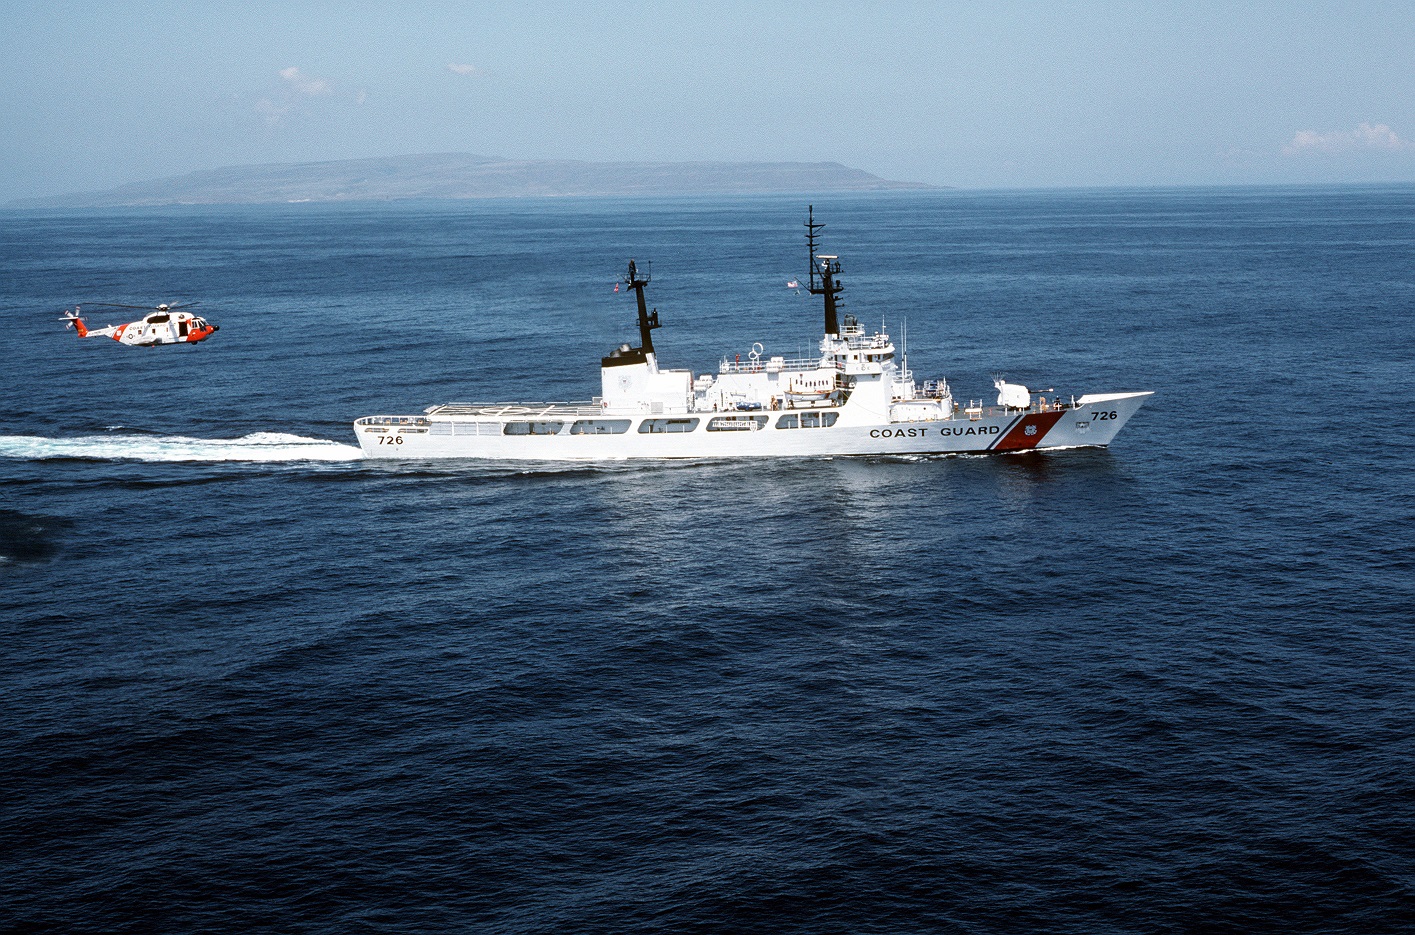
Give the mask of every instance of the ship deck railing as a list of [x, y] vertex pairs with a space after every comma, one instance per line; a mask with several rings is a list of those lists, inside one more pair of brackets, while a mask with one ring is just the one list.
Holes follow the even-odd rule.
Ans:
[[514, 416], [530, 419], [536, 419], [557, 416], [572, 416], [581, 417], [602, 416], [607, 413], [605, 407], [589, 402], [532, 402], [498, 403], [454, 402], [427, 408], [424, 412], [428, 416], [473, 417], [499, 417]]
[[[949, 418], [976, 421], [983, 418], [1024, 415], [1053, 412], [1070, 412], [1080, 409], [1073, 397], [1070, 402], [1059, 401], [1042, 404], [1035, 402], [1026, 407], [1013, 407], [997, 405], [984, 405], [978, 400], [971, 400], [965, 407], [956, 403], [954, 410]], [[908, 403], [916, 400], [895, 400], [893, 404]], [[921, 401], [932, 402], [938, 401], [933, 399], [924, 399]]]
[[874, 350], [887, 348], [892, 343], [888, 335], [880, 333], [873, 335], [847, 335], [843, 336], [848, 348], [854, 350]]
[[776, 360], [765, 358], [743, 360], [722, 360], [719, 365], [719, 373], [750, 373], [796, 371], [841, 370], [842, 366], [834, 360], [824, 360], [816, 358], [796, 358]]
[[[379, 416], [360, 418], [357, 423], [371, 425], [396, 424], [425, 425], [428, 417], [516, 418], [524, 421], [564, 417], [589, 417], [649, 415], [680, 415], [684, 413], [651, 413], [638, 407], [609, 408], [590, 402], [552, 402], [472, 403], [454, 402], [426, 408], [422, 417], [406, 416]], [[1070, 402], [1051, 402], [1043, 406], [1035, 402], [1024, 408], [984, 405], [978, 400], [970, 400], [966, 406], [955, 404], [954, 410], [944, 415], [945, 419], [975, 420], [1000, 416], [1076, 410], [1074, 397]], [[937, 397], [916, 396], [911, 399], [892, 399], [893, 406], [910, 402], [937, 403], [943, 401]], [[821, 400], [832, 407], [842, 404]], [[721, 410], [722, 415], [731, 414], [734, 410]]]

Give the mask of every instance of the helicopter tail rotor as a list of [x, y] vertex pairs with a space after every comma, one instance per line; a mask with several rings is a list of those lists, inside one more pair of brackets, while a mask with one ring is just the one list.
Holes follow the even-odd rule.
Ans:
[[73, 311], [65, 311], [63, 316], [60, 320], [66, 322], [66, 330], [77, 328], [79, 338], [87, 337], [88, 330], [79, 314], [80, 309], [77, 305]]

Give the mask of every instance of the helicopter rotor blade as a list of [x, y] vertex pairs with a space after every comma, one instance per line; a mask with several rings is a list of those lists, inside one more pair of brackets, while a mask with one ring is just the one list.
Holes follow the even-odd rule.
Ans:
[[[151, 311], [163, 309], [163, 305], [148, 306], [117, 303], [108, 303], [86, 302], [81, 304], [100, 307], [124, 308]], [[191, 302], [182, 304], [165, 304], [165, 310], [171, 310], [191, 307], [201, 304], [198, 302]]]

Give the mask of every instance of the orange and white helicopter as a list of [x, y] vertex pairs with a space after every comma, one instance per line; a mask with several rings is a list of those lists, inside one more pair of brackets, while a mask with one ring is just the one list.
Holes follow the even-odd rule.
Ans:
[[160, 304], [154, 307], [103, 303], [97, 303], [100, 307], [144, 309], [150, 312], [141, 319], [123, 324], [96, 328], [88, 328], [80, 315], [81, 308], [77, 305], [72, 312], [66, 310], [61, 320], [77, 330], [80, 338], [92, 336], [110, 337], [122, 344], [137, 346], [153, 346], [165, 344], [197, 343], [210, 337], [219, 327], [194, 314], [180, 310], [193, 307], [199, 303], [188, 303], [181, 305]]

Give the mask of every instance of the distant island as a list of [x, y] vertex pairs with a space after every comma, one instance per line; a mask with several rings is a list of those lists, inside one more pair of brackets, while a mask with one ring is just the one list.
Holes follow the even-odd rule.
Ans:
[[713, 194], [800, 193], [931, 189], [935, 186], [889, 180], [833, 162], [596, 162], [569, 160], [509, 160], [466, 154], [436, 154], [307, 163], [236, 166], [120, 186], [107, 191], [22, 199], [10, 202], [9, 207], [58, 208], [369, 201], [403, 199], [459, 199], [593, 195], [636, 196]]

